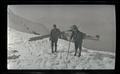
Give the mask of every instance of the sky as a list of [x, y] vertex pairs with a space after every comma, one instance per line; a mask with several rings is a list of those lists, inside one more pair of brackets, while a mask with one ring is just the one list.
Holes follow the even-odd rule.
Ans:
[[113, 5], [9, 5], [8, 8], [9, 8], [16, 14], [34, 22], [37, 22], [46, 25], [46, 27], [50, 30], [52, 29], [52, 25], [55, 24], [56, 24], [58, 28], [63, 31], [69, 29], [70, 26], [74, 24], [78, 26], [79, 26], [79, 30], [88, 34], [92, 35], [96, 35], [96, 34], [100, 35], [101, 39], [102, 40], [98, 42], [86, 40], [83, 44], [89, 48], [97, 48], [102, 50], [103, 49], [109, 50], [114, 52], [115, 50], [116, 31], [115, 12], [115, 6]]

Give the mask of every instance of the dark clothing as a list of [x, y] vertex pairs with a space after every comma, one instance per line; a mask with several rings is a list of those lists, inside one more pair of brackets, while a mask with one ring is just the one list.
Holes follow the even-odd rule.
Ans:
[[55, 53], [57, 50], [57, 41], [51, 41], [51, 42], [52, 54], [54, 52], [53, 48], [55, 45]]
[[79, 57], [81, 55], [82, 45], [83, 39], [85, 35], [85, 33], [83, 33], [78, 30], [74, 31], [72, 31], [71, 40], [73, 37], [73, 40], [75, 44], [75, 57], [77, 53], [77, 49], [79, 48]]
[[54, 52], [54, 50], [53, 49], [55, 45], [55, 53], [57, 50], [57, 43], [58, 39], [60, 36], [60, 30], [57, 28], [55, 28], [51, 30], [50, 36], [51, 44], [52, 52]]
[[78, 43], [78, 41], [73, 43], [75, 44], [75, 56], [77, 53], [78, 47], [79, 49], [79, 55], [81, 55], [82, 45], [82, 41]]
[[55, 28], [51, 30], [50, 39], [53, 41], [57, 41], [60, 36], [60, 30], [56, 28]]
[[71, 40], [73, 37], [74, 42], [78, 42], [76, 41], [81, 42], [85, 35], [85, 33], [83, 33], [78, 30], [76, 31], [72, 31]]

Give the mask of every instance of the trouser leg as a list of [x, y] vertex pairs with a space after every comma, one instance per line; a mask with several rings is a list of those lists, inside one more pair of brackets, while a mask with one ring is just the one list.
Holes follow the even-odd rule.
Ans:
[[75, 44], [75, 52], [74, 56], [76, 56], [78, 47], [78, 43], [76, 41]]
[[82, 45], [82, 41], [79, 45], [79, 53], [78, 57], [82, 56], [81, 55]]
[[54, 51], [53, 50], [54, 42], [52, 40], [51, 42], [52, 54]]
[[57, 41], [55, 41], [55, 52], [57, 52]]

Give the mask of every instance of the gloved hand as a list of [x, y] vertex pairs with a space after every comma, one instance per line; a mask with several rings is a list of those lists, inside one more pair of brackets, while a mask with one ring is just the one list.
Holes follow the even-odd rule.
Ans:
[[95, 36], [98, 38], [100, 38], [100, 36], [98, 35]]
[[51, 41], [51, 38], [48, 39]]
[[72, 40], [70, 37], [69, 41], [71, 42]]

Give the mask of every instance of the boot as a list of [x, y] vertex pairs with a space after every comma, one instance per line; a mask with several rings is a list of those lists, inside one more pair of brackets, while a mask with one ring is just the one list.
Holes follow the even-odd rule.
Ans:
[[82, 56], [81, 55], [81, 53], [79, 53], [78, 57]]
[[55, 45], [55, 52], [57, 52], [57, 45]]
[[78, 57], [82, 56], [81, 55], [81, 46], [79, 49], [79, 53]]
[[55, 49], [55, 52], [57, 52], [57, 49]]
[[54, 51], [51, 52], [54, 53]]
[[74, 55], [75, 57], [77, 53], [77, 49], [75, 49], [75, 53]]
[[76, 56], [76, 53], [73, 55]]
[[54, 53], [53, 48], [52, 49], [52, 53]]

